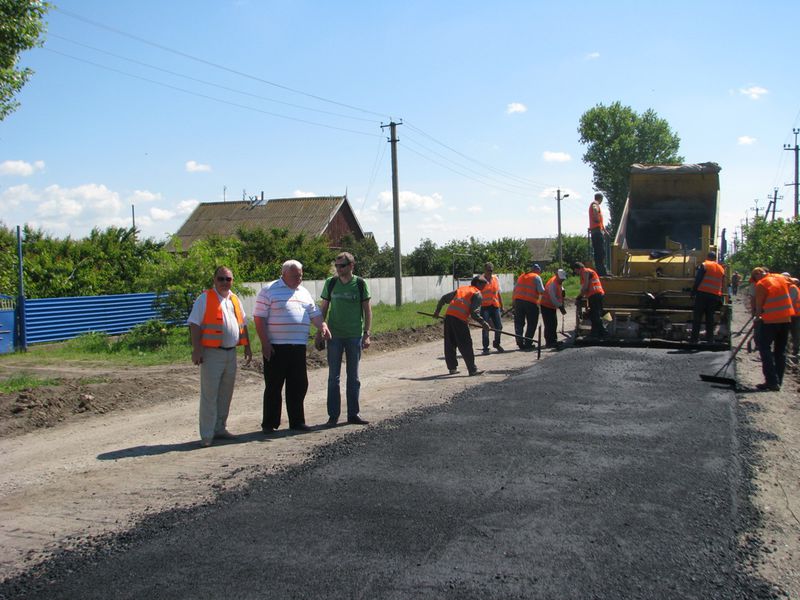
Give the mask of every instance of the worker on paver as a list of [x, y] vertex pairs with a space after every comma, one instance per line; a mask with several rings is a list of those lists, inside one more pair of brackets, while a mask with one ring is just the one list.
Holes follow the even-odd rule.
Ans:
[[[501, 354], [504, 350], [500, 343], [500, 339], [502, 327], [501, 312], [503, 308], [499, 278], [494, 273], [494, 265], [490, 262], [485, 262], [483, 277], [486, 281], [486, 285], [481, 292], [482, 299], [481, 308], [481, 316], [486, 321], [495, 329], [494, 336], [493, 347]], [[482, 352], [485, 356], [490, 353], [489, 346], [489, 333], [487, 329], [482, 332], [482, 344], [483, 348]]]
[[706, 342], [712, 343], [714, 339], [714, 315], [722, 300], [725, 271], [723, 266], [716, 261], [716, 253], [712, 251], [707, 253], [707, 258], [697, 269], [694, 283], [691, 294], [694, 300], [692, 328], [690, 342], [697, 345], [699, 339], [701, 319], [705, 318], [706, 330]]
[[[529, 266], [529, 270], [521, 275], [517, 280], [512, 295], [512, 302], [514, 314], [514, 320], [515, 334], [518, 336], [516, 340], [518, 348], [522, 350], [531, 350], [533, 346], [533, 339], [540, 315], [540, 299], [544, 291], [544, 285], [540, 276], [541, 268], [538, 264], [531, 262]], [[524, 328], [524, 337], [529, 339], [522, 340]]]
[[768, 274], [765, 268], [754, 268], [750, 280], [755, 286], [754, 302], [754, 319], [761, 323], [758, 344], [765, 382], [755, 386], [760, 390], [779, 391], [782, 384], [786, 361], [786, 350], [791, 320], [794, 310], [789, 291], [789, 287], [785, 277], [778, 274]]
[[563, 269], [559, 269], [548, 281], [545, 285], [545, 289], [540, 301], [541, 314], [545, 330], [545, 338], [546, 348], [558, 348], [561, 344], [557, 338], [558, 321], [557, 319], [556, 310], [560, 311], [562, 315], [565, 315], [563, 282], [567, 277], [566, 273]]
[[600, 276], [607, 276], [605, 243], [606, 231], [604, 225], [601, 204], [604, 196], [600, 193], [595, 193], [594, 199], [589, 208], [589, 227], [594, 259], [594, 265], [597, 271]]
[[601, 339], [607, 337], [607, 333], [603, 325], [602, 317], [604, 311], [603, 307], [604, 291], [601, 281], [597, 273], [593, 269], [586, 267], [582, 262], [575, 262], [572, 266], [574, 274], [579, 276], [581, 285], [579, 293], [576, 298], [576, 302], [580, 302], [583, 298], [587, 299], [591, 324], [591, 330], [590, 335]]
[[486, 280], [481, 276], [475, 276], [471, 281], [469, 285], [461, 286], [452, 292], [443, 295], [440, 299], [434, 312], [434, 317], [438, 317], [443, 305], [448, 304], [444, 320], [444, 351], [445, 361], [450, 374], [458, 374], [458, 365], [456, 349], [460, 352], [471, 377], [482, 373], [476, 367], [471, 335], [468, 324], [470, 317], [480, 324], [486, 333], [490, 325], [481, 317], [480, 312], [482, 296], [481, 291], [486, 285]]

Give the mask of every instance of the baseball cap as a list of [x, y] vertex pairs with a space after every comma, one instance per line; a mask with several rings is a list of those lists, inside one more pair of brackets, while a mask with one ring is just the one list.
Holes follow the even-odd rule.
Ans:
[[560, 280], [564, 280], [568, 277], [567, 276], [566, 272], [562, 269], [558, 269], [557, 271], [557, 275]]

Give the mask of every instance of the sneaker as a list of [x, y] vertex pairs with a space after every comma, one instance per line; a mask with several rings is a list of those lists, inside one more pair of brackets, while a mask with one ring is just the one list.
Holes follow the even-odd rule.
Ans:
[[214, 439], [222, 439], [229, 440], [236, 439], [237, 436], [231, 433], [227, 430], [223, 430], [223, 431], [215, 433], [214, 435]]
[[212, 440], [208, 440], [204, 439], [199, 442], [200, 447], [205, 448], [210, 447], [212, 444]]
[[469, 372], [469, 376], [478, 376], [484, 373], [484, 372], [485, 371], [476, 369], [474, 370]]
[[458, 374], [460, 371], [457, 369], [449, 369], [449, 374], [452, 375]]
[[490, 350], [488, 348], [484, 348], [482, 351], [483, 356], [484, 355], [488, 355], [490, 354]]
[[500, 344], [494, 346], [498, 353], [502, 353], [505, 351]]
[[348, 424], [361, 425], [365, 425], [369, 424], [369, 421], [363, 419], [359, 416], [357, 415], [353, 417], [348, 417], [347, 422]]

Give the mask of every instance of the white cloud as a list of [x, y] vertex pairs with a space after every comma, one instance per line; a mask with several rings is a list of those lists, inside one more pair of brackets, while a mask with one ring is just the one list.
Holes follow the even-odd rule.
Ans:
[[[399, 194], [399, 205], [401, 211], [414, 212], [418, 211], [427, 212], [435, 210], [443, 205], [442, 196], [437, 193], [430, 195], [422, 195], [415, 192], [407, 191], [401, 191]], [[392, 193], [389, 191], [384, 191], [379, 194], [378, 203], [378, 210], [383, 212], [392, 211], [393, 207]]]
[[595, 52], [588, 53], [585, 57], [586, 60], [595, 60], [600, 58], [600, 53], [595, 51]]
[[474, 205], [467, 208], [466, 211], [471, 214], [477, 214], [482, 212], [483, 208], [482, 207], [477, 205]]
[[35, 172], [43, 170], [45, 166], [44, 161], [36, 161], [33, 163], [29, 163], [25, 161], [17, 160], [10, 160], [0, 163], [0, 175], [6, 175], [26, 177], [33, 175]]
[[186, 171], [191, 173], [200, 172], [211, 172], [211, 165], [201, 164], [193, 160], [190, 160], [185, 163], [185, 167]]
[[532, 205], [527, 209], [531, 212], [537, 214], [541, 214], [552, 215], [555, 211], [555, 207], [544, 205]]
[[[557, 196], [558, 190], [559, 188], [554, 187], [550, 187], [545, 189], [539, 194], [539, 198], [546, 199], [550, 199], [555, 200]], [[569, 194], [569, 200], [572, 201], [581, 199], [581, 194], [576, 192], [569, 188], [560, 188], [561, 196], [562, 199]]]
[[39, 217], [72, 218], [81, 215], [84, 211], [97, 214], [100, 221], [107, 221], [109, 215], [115, 215], [120, 211], [123, 205], [117, 193], [110, 190], [103, 184], [85, 184], [74, 188], [63, 188], [58, 185], [51, 185], [44, 189], [36, 213]]
[[194, 211], [194, 209], [201, 203], [195, 199], [188, 199], [180, 202], [179, 203], [176, 210], [176, 214], [181, 215], [187, 215]]
[[313, 192], [309, 192], [297, 189], [299, 190], [294, 190], [293, 197], [297, 198], [310, 197], [315, 197], [318, 195]]
[[567, 153], [562, 152], [544, 151], [543, 154], [543, 159], [547, 162], [567, 162], [571, 161], [571, 156]]
[[516, 102], [508, 103], [506, 110], [506, 114], [524, 113], [527, 111], [527, 107], [524, 104]]
[[160, 193], [154, 193], [149, 191], [143, 190], [135, 190], [127, 199], [129, 203], [140, 204], [138, 203], [156, 202], [161, 201], [162, 197]]
[[5, 189], [0, 195], [0, 209], [4, 212], [10, 211], [10, 210], [30, 201], [34, 194], [30, 187], [26, 184], [23, 185], [15, 186]]
[[768, 90], [762, 87], [758, 86], [751, 86], [746, 88], [742, 88], [739, 90], [740, 94], [745, 95], [754, 100], [758, 100], [764, 95], [769, 94]]
[[741, 136], [737, 138], [737, 143], [740, 145], [750, 145], [754, 144], [757, 140], [750, 136], [748, 136], [744, 135], [746, 136]]

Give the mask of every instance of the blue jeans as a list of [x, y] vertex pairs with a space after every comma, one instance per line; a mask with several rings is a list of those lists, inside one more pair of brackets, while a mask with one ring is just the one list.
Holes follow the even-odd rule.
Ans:
[[[494, 333], [494, 346], [496, 347], [500, 345], [500, 334], [499, 332], [502, 328], [501, 312], [499, 307], [489, 306], [491, 307], [481, 307], [480, 313], [482, 318], [489, 323], [490, 327], [496, 330]], [[482, 334], [482, 342], [484, 351], [489, 349], [489, 332], [483, 329]]]
[[352, 337], [348, 338], [334, 337], [327, 342], [327, 357], [329, 368], [327, 398], [327, 409], [329, 418], [338, 419], [340, 415], [341, 407], [340, 380], [341, 368], [343, 355], [346, 356], [346, 390], [347, 412], [348, 419], [358, 416], [360, 409], [359, 405], [360, 383], [358, 371], [361, 354], [362, 337]]

